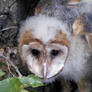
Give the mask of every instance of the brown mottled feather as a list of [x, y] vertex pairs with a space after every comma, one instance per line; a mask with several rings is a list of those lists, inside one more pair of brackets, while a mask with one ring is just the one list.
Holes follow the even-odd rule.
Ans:
[[89, 43], [91, 49], [92, 51], [92, 33], [90, 33], [88, 37]]

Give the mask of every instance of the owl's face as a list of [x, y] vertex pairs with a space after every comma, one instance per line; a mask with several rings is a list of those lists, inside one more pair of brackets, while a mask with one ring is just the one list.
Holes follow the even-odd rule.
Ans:
[[[60, 72], [61, 72], [64, 67], [65, 63], [69, 53], [69, 42], [67, 38], [66, 34], [61, 31], [60, 28], [58, 30], [58, 25], [56, 29], [55, 25], [53, 25], [54, 27], [52, 29], [52, 24], [48, 25], [40, 25], [38, 21], [38, 23], [36, 21], [37, 25], [38, 26], [39, 24], [40, 29], [38, 28], [38, 30], [36, 29], [35, 28], [33, 32], [32, 29], [26, 31], [22, 33], [21, 37], [20, 38], [20, 44], [19, 46], [20, 50], [20, 54], [23, 61], [24, 62], [27, 64], [29, 70], [36, 75], [41, 78], [46, 79], [50, 78], [56, 75]], [[43, 21], [46, 22], [46, 21], [47, 20]], [[54, 23], [56, 21], [55, 19]], [[42, 31], [44, 30], [45, 32]], [[38, 35], [37, 33], [38, 31]]]
[[58, 43], [49, 43], [45, 45], [38, 42], [32, 42], [27, 45], [23, 45], [22, 49], [23, 53], [24, 60], [25, 60], [27, 64], [30, 71], [38, 76], [42, 78], [49, 78], [54, 76], [60, 72], [60, 70], [61, 72], [63, 68], [66, 60], [66, 58], [68, 54], [68, 48], [64, 45], [62, 45]]

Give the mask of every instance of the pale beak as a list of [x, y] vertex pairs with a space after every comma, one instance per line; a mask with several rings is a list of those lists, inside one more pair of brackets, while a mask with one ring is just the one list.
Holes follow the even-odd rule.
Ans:
[[43, 65], [42, 70], [43, 78], [46, 79], [47, 77], [47, 70], [48, 72], [47, 63], [45, 62], [43, 62], [43, 63], [42, 67]]

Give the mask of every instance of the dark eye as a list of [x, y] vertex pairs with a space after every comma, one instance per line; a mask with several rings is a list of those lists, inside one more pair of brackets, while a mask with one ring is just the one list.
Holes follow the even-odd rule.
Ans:
[[54, 57], [58, 55], [60, 51], [58, 50], [54, 50], [54, 48], [51, 52], [51, 57]]
[[37, 49], [32, 49], [31, 52], [33, 56], [38, 57], [39, 57], [40, 53], [41, 52]]

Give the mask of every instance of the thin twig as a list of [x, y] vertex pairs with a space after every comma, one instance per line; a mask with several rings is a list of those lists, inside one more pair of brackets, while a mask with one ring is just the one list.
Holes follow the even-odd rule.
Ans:
[[17, 67], [14, 65], [12, 61], [9, 61], [9, 63], [10, 63], [13, 68], [14, 66], [14, 68], [18, 74], [19, 78], [23, 77], [22, 76], [22, 75], [19, 71]]
[[1, 32], [4, 31], [11, 29], [17, 29], [17, 26], [12, 26], [5, 28], [1, 30]]
[[11, 5], [8, 7], [10, 11], [10, 8], [17, 2], [15, 1], [17, 0], [13, 1]]
[[23, 77], [22, 76], [18, 69], [13, 63], [10, 59], [10, 55], [11, 51], [10, 49], [9, 52], [7, 54], [6, 60], [9, 62], [12, 67], [14, 67], [14, 68], [18, 74], [19, 78]]
[[10, 69], [9, 64], [15, 69], [18, 74], [19, 78], [23, 77], [22, 76], [22, 75], [18, 69], [17, 66], [16, 67], [10, 59], [9, 60], [9, 55], [7, 55], [7, 57], [3, 55], [0, 53], [0, 58], [2, 58], [6, 59], [6, 60], [8, 63], [8, 68], [10, 73], [14, 76], [16, 76], [12, 74]]
[[10, 65], [7, 61], [6, 59], [6, 61], [8, 68], [10, 74], [14, 77], [17, 77], [11, 72]]

